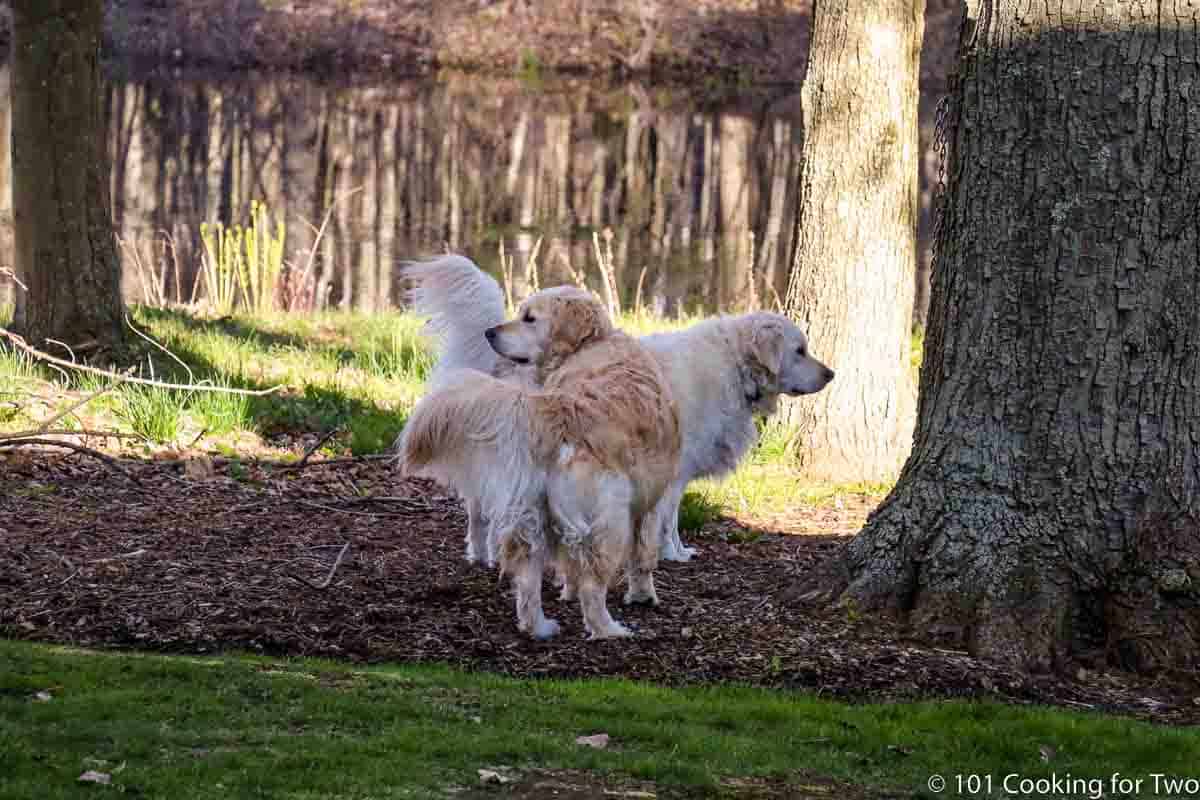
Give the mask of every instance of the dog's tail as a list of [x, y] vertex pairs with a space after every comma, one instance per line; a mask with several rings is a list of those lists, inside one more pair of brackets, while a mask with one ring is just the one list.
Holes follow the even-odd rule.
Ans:
[[396, 448], [402, 474], [433, 479], [464, 496], [479, 499], [484, 515], [499, 529], [529, 522], [525, 516], [542, 506], [548, 461], [554, 438], [539, 415], [537, 396], [517, 384], [500, 380], [474, 370], [449, 370], [440, 382], [417, 403], [397, 441]]
[[505, 300], [499, 284], [468, 258], [460, 255], [446, 255], [431, 260], [406, 263], [400, 274], [412, 284], [406, 296], [414, 310], [429, 317], [426, 330], [439, 342], [439, 358], [428, 383], [435, 387], [453, 370], [467, 368], [491, 374], [499, 358], [485, 339], [484, 331], [505, 321]]

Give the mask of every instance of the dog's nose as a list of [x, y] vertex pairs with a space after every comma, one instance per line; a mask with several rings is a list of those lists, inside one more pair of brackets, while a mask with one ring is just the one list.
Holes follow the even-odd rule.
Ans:
[[496, 332], [495, 328], [487, 328], [484, 333], [485, 338], [490, 342], [494, 340], [496, 336]]
[[826, 382], [832, 381], [835, 376], [835, 372], [827, 367], [825, 369], [825, 378]]

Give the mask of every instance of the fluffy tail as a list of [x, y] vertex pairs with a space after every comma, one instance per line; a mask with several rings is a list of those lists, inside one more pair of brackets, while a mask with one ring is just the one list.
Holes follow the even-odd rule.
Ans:
[[442, 380], [417, 403], [395, 445], [402, 474], [430, 478], [454, 489], [459, 495], [477, 499], [497, 532], [520, 525], [530, 533], [540, 532], [540, 517], [546, 480], [547, 444], [536, 416], [536, 399], [520, 386], [476, 371], [459, 369], [446, 372]]
[[499, 358], [484, 338], [485, 330], [505, 322], [505, 300], [499, 284], [469, 259], [460, 255], [446, 255], [432, 260], [407, 263], [402, 270], [401, 275], [412, 283], [407, 296], [415, 311], [429, 317], [427, 329], [439, 342], [439, 359], [429, 380], [429, 386], [438, 386], [452, 370], [466, 368], [492, 374]]

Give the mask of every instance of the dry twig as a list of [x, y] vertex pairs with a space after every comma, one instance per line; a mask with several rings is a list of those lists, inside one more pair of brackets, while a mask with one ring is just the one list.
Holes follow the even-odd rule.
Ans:
[[108, 377], [118, 382], [125, 382], [162, 388], [189, 391], [205, 391], [254, 396], [262, 396], [274, 393], [287, 387], [283, 384], [260, 390], [242, 389], [202, 384], [176, 384], [126, 375], [82, 364], [52, 356], [31, 346], [20, 336], [0, 326], [0, 338], [6, 338], [19, 349], [51, 365], [57, 365], [83, 372]]
[[10, 279], [19, 287], [23, 290], [28, 291], [28, 287], [20, 280], [12, 269], [5, 267], [0, 267], [0, 276], [4, 276]]
[[335, 435], [342, 430], [342, 426], [339, 425], [332, 428], [317, 440], [318, 441], [308, 448], [296, 466], [300, 468], [304, 467], [311, 456]]
[[122, 467], [116, 459], [94, 449], [66, 441], [36, 437], [26, 437], [22, 438], [10, 438], [0, 439], [0, 449], [6, 449], [23, 446], [46, 446], [67, 449], [87, 455], [100, 461], [110, 468], [122, 474], [135, 483], [140, 483], [136, 477]]
[[311, 588], [321, 590], [326, 589], [331, 583], [335, 573], [341, 564], [350, 545], [348, 540], [342, 547], [334, 563], [325, 578], [321, 583], [315, 584], [300, 575], [293, 573], [289, 576], [306, 584]]

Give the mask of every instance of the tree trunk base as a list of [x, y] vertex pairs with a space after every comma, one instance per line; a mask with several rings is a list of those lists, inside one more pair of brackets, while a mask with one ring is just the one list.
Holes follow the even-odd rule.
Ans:
[[1084, 521], [1065, 514], [1055, 518], [995, 495], [952, 494], [926, 483], [902, 482], [849, 545], [789, 595], [795, 603], [839, 603], [863, 612], [892, 614], [904, 621], [915, 638], [939, 645], [964, 648], [976, 656], [1036, 672], [1061, 671], [1104, 663], [1140, 672], [1196, 668], [1200, 663], [1200, 523], [1191, 518], [1146, 517], [1134, 525], [1122, 546], [1099, 550]]

